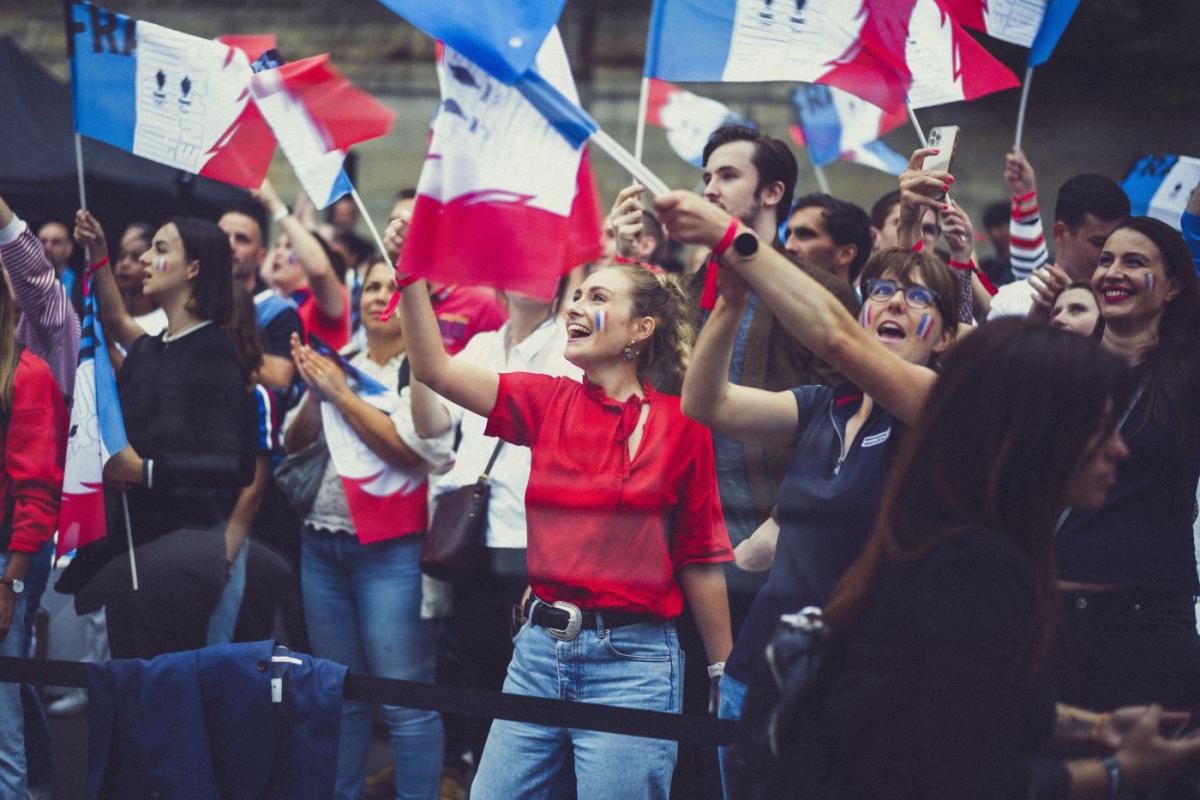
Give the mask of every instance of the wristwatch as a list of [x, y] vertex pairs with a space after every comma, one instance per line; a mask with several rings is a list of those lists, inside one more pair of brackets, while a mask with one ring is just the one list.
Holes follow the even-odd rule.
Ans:
[[737, 236], [733, 242], [733, 248], [739, 256], [746, 258], [750, 257], [757, 253], [759, 246], [759, 241], [755, 234], [749, 231], [745, 231]]
[[0, 578], [0, 584], [6, 584], [10, 586], [12, 591], [15, 595], [20, 595], [24, 590], [24, 581], [16, 578]]

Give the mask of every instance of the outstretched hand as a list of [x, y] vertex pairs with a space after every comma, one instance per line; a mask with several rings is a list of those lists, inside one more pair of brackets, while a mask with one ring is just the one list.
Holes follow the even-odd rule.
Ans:
[[942, 211], [942, 233], [949, 247], [952, 260], [962, 263], [972, 261], [974, 250], [974, 230], [972, 222], [963, 208], [953, 200], [948, 200], [949, 209]]
[[384, 232], [383, 239], [385, 250], [394, 265], [398, 260], [406, 238], [411, 220], [411, 214], [407, 211], [402, 211], [390, 220]]
[[730, 215], [719, 207], [692, 192], [677, 190], [654, 198], [655, 215], [665, 227], [670, 238], [684, 244], [700, 244], [712, 247], [719, 243], [731, 221]]

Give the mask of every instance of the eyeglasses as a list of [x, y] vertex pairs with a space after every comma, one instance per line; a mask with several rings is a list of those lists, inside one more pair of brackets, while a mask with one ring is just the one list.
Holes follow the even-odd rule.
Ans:
[[867, 282], [867, 299], [879, 302], [888, 302], [898, 291], [902, 291], [907, 305], [912, 308], [923, 309], [934, 305], [938, 297], [937, 292], [927, 287], [919, 285], [910, 285], [902, 289], [897, 281], [888, 279], [874, 279]]

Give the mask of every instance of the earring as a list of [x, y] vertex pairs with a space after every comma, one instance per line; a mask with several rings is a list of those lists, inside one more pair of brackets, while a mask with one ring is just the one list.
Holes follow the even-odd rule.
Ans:
[[637, 356], [637, 351], [635, 348], [635, 340], [631, 340], [623, 347], [623, 355], [626, 361], [631, 362], [635, 360]]

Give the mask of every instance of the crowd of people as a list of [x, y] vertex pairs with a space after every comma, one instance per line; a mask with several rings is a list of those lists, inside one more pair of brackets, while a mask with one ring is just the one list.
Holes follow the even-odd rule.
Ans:
[[[101, 346], [90, 325], [103, 324], [129, 443], [104, 465], [109, 535], [74, 552], [53, 587], [74, 597], [91, 659], [143, 658], [225, 642], [275, 638], [361, 674], [735, 720], [772, 677], [766, 655], [782, 616], [816, 606], [831, 633], [828, 653], [765, 771], [748, 778], [734, 747], [714, 753], [661, 740], [346, 701], [341, 719], [335, 796], [354, 799], [381, 786], [398, 798], [437, 798], [444, 778], [460, 780], [474, 798], [856, 797], [1195, 797], [1200, 780], [1200, 738], [1189, 734], [1200, 700], [1194, 535], [1200, 455], [1200, 185], [1176, 225], [1130, 214], [1129, 198], [1109, 176], [1079, 174], [1058, 188], [1047, 238], [1033, 164], [1017, 151], [996, 166], [1013, 198], [983, 211], [983, 236], [949, 193], [955, 176], [922, 166], [935, 147], [915, 151], [896, 188], [867, 210], [828, 194], [796, 195], [797, 163], [786, 143], [733, 123], [715, 131], [703, 151], [702, 190], [649, 197], [639, 184], [620, 191], [603, 226], [604, 258], [563, 275], [554, 298], [431, 282], [395, 270], [413, 217], [414, 191], [398, 192], [380, 254], [356, 233], [357, 207], [345, 198], [319, 224], [308, 202], [289, 208], [269, 183], [215, 221], [184, 217], [131, 224], [113, 242], [93, 213], [32, 227], [0, 198], [0, 452], [0, 635], [2, 655], [31, 654], [35, 615], [50, 578], [79, 348]], [[33, 688], [0, 683], [0, 796], [45, 796], [53, 766], [45, 716], [87, 707], [81, 691], [45, 707]], [[483, 476], [489, 482], [482, 557], [468, 577], [447, 584], [422, 575], [422, 548], [436, 507]], [[345, 449], [358, 449], [412, 498], [382, 518], [355, 516]], [[366, 775], [376, 712], [390, 737], [392, 769]]]

